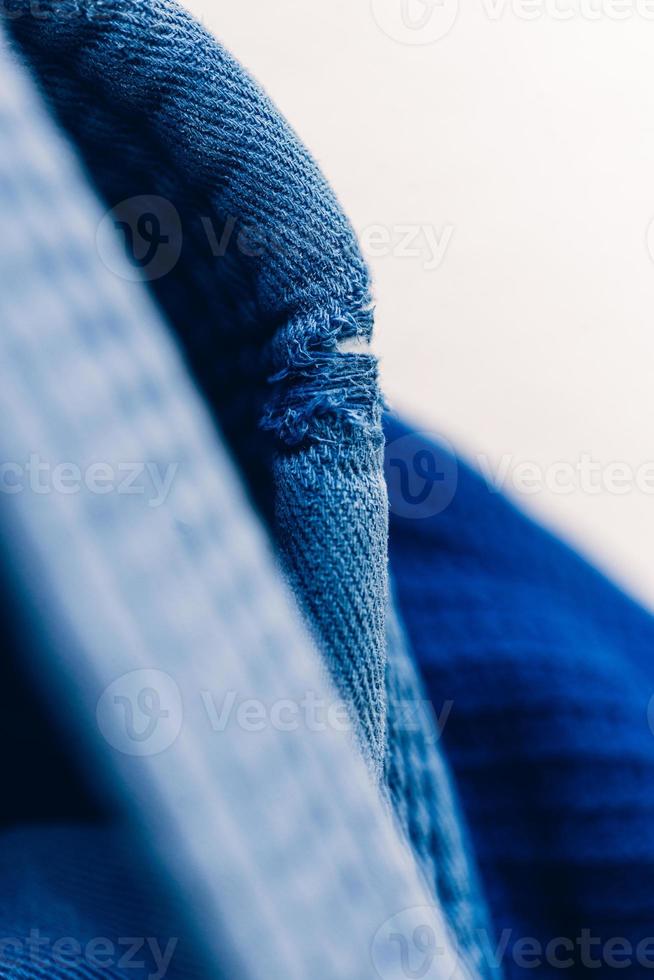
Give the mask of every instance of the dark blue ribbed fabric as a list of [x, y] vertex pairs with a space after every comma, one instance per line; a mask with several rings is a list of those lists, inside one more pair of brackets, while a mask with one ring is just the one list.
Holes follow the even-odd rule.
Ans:
[[169, 891], [158, 872], [148, 865], [130, 830], [73, 824], [49, 827], [27, 826], [0, 833], [0, 976], [18, 980], [37, 978], [44, 980], [128, 980], [201, 980], [208, 976], [207, 966], [197, 952], [202, 948], [185, 909], [169, 901]]
[[[650, 976], [654, 967], [654, 926], [654, 735], [647, 719], [654, 688], [654, 620], [567, 548], [527, 519], [461, 462], [419, 436], [411, 436], [409, 457], [391, 462], [411, 431], [395, 420], [387, 420], [388, 466], [391, 504], [390, 553], [404, 619], [435, 707], [452, 702], [442, 740], [458, 781], [498, 936], [506, 941], [503, 964], [507, 977], [620, 973], [630, 977]], [[408, 508], [398, 471], [405, 463], [415, 500], [424, 484], [420, 472], [443, 477], [429, 506]], [[519, 940], [534, 936], [543, 946], [559, 937], [568, 941], [550, 949], [549, 958], [568, 965], [548, 963], [548, 955], [525, 955]], [[632, 945], [632, 955], [616, 941], [623, 936]], [[584, 929], [595, 940], [584, 950]], [[601, 947], [615, 939], [607, 958]]]

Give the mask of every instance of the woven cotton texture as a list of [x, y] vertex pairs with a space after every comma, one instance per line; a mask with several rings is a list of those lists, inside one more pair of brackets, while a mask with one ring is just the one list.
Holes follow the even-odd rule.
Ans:
[[441, 475], [426, 503], [412, 504], [399, 479], [391, 480], [391, 557], [405, 624], [420, 660], [428, 692], [435, 705], [452, 704], [441, 739], [458, 780], [499, 943], [497, 950], [506, 976], [514, 978], [621, 974], [633, 978], [651, 977], [654, 960], [654, 619], [570, 550], [527, 519], [462, 461], [397, 420], [387, 421], [389, 469], [400, 472], [393, 462], [407, 463], [411, 496], [418, 500], [426, 484], [420, 472]]
[[[265, 96], [230, 57], [194, 20], [166, 0], [45, 3], [42, 17], [29, 16], [29, 1], [8, 25], [29, 57], [111, 208], [135, 196], [165, 199], [179, 217], [179, 258], [165, 276], [156, 267], [144, 270], [178, 334], [262, 509], [278, 507], [279, 540], [335, 681], [355, 707], [363, 748], [378, 775], [384, 758], [386, 720], [384, 607], [386, 599], [387, 545], [386, 496], [382, 478], [383, 440], [375, 358], [338, 352], [338, 342], [353, 336], [368, 339], [372, 328], [368, 275], [351, 228], [311, 159]], [[363, 495], [368, 499], [369, 521], [337, 519], [336, 508], [348, 508], [352, 519]], [[345, 565], [362, 570], [366, 588], [342, 572]], [[161, 215], [163, 234], [175, 235]]]
[[25, 13], [8, 24], [106, 200], [126, 227], [130, 251], [136, 241], [147, 259], [147, 241], [139, 241], [139, 219], [124, 201], [143, 203], [143, 194], [170, 244], [178, 240], [175, 261], [161, 269], [154, 260], [142, 270], [175, 331], [249, 483], [249, 489], [273, 530], [289, 582], [339, 691], [351, 705], [363, 753], [376, 780], [386, 780], [400, 822], [473, 970], [493, 973], [481, 956], [476, 936], [488, 923], [457, 825], [460, 818], [439, 753], [430, 715], [421, 719], [421, 728], [405, 731], [395, 713], [396, 694], [419, 703], [423, 699], [404, 646], [387, 662], [387, 498], [383, 475], [383, 438], [376, 362], [372, 355], [340, 351], [342, 340], [370, 337], [372, 326], [368, 275], [353, 233], [319, 171], [273, 106], [228, 54], [175, 4], [157, 0], [90, 2], [45, 4], [47, 16], [34, 18]]
[[[330, 725], [292, 730], [271, 723], [252, 731], [235, 721], [216, 732], [208, 722], [204, 695], [236, 694], [270, 707], [280, 701], [298, 704], [310, 691], [330, 704], [333, 696], [239, 483], [165, 327], [139, 284], [127, 283], [130, 271], [117, 246], [106, 269], [98, 260], [96, 233], [103, 216], [72, 156], [3, 50], [0, 61], [0, 207], [3, 217], [0, 258], [0, 454], [17, 465], [34, 454], [50, 468], [72, 462], [84, 473], [99, 462], [117, 469], [128, 460], [177, 465], [168, 494], [156, 503], [143, 479], [140, 492], [93, 492], [85, 481], [76, 492], [37, 493], [29, 484], [2, 497], [2, 546], [34, 627], [40, 677], [53, 705], [78, 734], [68, 745], [87, 746], [96, 780], [101, 776], [142, 834], [141, 848], [165, 871], [169, 887], [180, 891], [211, 963], [207, 975], [246, 978], [369, 978], [374, 970], [398, 980], [405, 974], [384, 927], [400, 913], [402, 929], [428, 928], [446, 952], [432, 965], [435, 977], [464, 977], [450, 954], [445, 929], [347, 734]], [[166, 711], [150, 734], [133, 731], [125, 707], [144, 693]]]

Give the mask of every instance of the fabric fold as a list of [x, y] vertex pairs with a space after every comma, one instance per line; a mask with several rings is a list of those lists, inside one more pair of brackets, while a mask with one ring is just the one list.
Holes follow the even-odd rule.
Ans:
[[[467, 980], [468, 972], [451, 943], [441, 913], [427, 891], [346, 730], [297, 715], [309, 695], [328, 708], [337, 700], [270, 548], [167, 326], [141, 285], [133, 281], [116, 237], [109, 268], [99, 262], [95, 237], [103, 215], [67, 142], [58, 133], [27, 78], [11, 62], [0, 46], [0, 205], [3, 217], [0, 256], [0, 451], [14, 479], [0, 506], [0, 555], [7, 564], [30, 629], [22, 648], [58, 716], [67, 746], [85, 759], [88, 773], [128, 821], [137, 859], [155, 863], [177, 907], [186, 906], [209, 977], [365, 979], [377, 972], [386, 980], [405, 977], [395, 938], [422, 929], [438, 940], [438, 955], [429, 966], [435, 979]], [[78, 923], [82, 939], [112, 911], [110, 906], [70, 905], [85, 896], [74, 888], [79, 866], [72, 864], [68, 881], [58, 884], [41, 871], [34, 879], [28, 925]], [[167, 493], [153, 498], [143, 471], [130, 493], [113, 482], [126, 462], [175, 466]], [[252, 726], [238, 713], [220, 725], [214, 715], [229, 696], [255, 707], [265, 723]], [[39, 962], [28, 964], [29, 974], [64, 980], [72, 974], [67, 964], [53, 971]], [[18, 479], [35, 460], [54, 493]], [[150, 911], [126, 893], [137, 937]], [[26, 839], [26, 875], [48, 838]], [[280, 705], [296, 709], [296, 726], [272, 720]], [[8, 908], [2, 930], [20, 925], [20, 908]], [[105, 894], [101, 869], [87, 868], [91, 883], [98, 873], [97, 902]], [[85, 962], [72, 975], [97, 976]], [[22, 947], [11, 969], [23, 969]]]
[[[419, 704], [423, 698], [405, 644], [388, 661], [388, 502], [383, 470], [382, 404], [374, 356], [349, 350], [344, 341], [370, 339], [373, 324], [369, 276], [352, 230], [319, 170], [261, 90], [213, 38], [172, 2], [163, 0], [45, 1], [43, 18], [30, 18], [26, 1], [18, 0], [20, 15], [7, 24], [21, 56], [27, 59], [60, 122], [78, 150], [116, 225], [129, 230], [125, 245], [172, 328], [274, 536], [288, 580], [335, 685], [351, 709], [360, 747], [373, 778], [394, 804], [396, 818], [412, 847], [434, 897], [442, 904], [470, 972], [492, 975], [476, 936], [488, 927], [471, 860], [458, 833], [444, 833], [439, 823], [447, 812], [452, 827], [460, 820], [439, 754], [432, 716], [426, 715], [419, 730], [403, 731], [396, 695]], [[147, 238], [166, 246], [150, 255]], [[404, 773], [404, 799], [397, 791], [398, 772]]]

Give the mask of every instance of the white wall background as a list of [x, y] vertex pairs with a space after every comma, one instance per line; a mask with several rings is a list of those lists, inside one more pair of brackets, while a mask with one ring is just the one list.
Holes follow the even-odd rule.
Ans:
[[[647, 246], [648, 225], [654, 216], [654, 0], [464, 0], [428, 0], [280, 0], [254, 0], [226, 5], [212, 0], [184, 1], [261, 82], [319, 161], [363, 240], [376, 282], [377, 338], [385, 388], [393, 404], [429, 430], [443, 434], [469, 456], [503, 469], [506, 490], [654, 607], [654, 263]], [[530, 494], [511, 478], [529, 476]], [[581, 462], [586, 474], [572, 477], [570, 467]], [[404, 225], [415, 236], [406, 254]]]

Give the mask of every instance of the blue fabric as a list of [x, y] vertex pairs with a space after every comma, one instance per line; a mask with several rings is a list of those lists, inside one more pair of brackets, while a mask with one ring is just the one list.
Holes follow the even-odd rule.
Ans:
[[[383, 444], [376, 361], [371, 355], [339, 354], [336, 342], [353, 337], [369, 339], [372, 327], [368, 276], [352, 230], [311, 159], [269, 101], [227, 53], [175, 4], [159, 0], [98, 3], [75, 0], [42, 5], [43, 17], [32, 17], [29, 1], [15, 6], [25, 14], [7, 23], [29, 57], [110, 207], [146, 193], [151, 202], [163, 197], [179, 216], [180, 258], [165, 276], [147, 269], [156, 296], [184, 344], [191, 363], [264, 512], [277, 511], [280, 534], [296, 584], [311, 615], [340, 689], [356, 706], [365, 751], [379, 773], [384, 759], [386, 711], [384, 687], [387, 527], [385, 490], [380, 479]], [[232, 228], [225, 255], [213, 255], [206, 225], [218, 241]], [[363, 569], [366, 588], [357, 588], [342, 571], [344, 565]], [[367, 521], [354, 520], [363, 495], [367, 498]], [[352, 607], [359, 605], [355, 640], [350, 622]], [[172, 235], [165, 215], [158, 215], [164, 235]], [[345, 615], [332, 615], [336, 604]]]
[[[273, 107], [230, 57], [187, 16], [163, 0], [41, 4], [45, 16], [31, 17], [27, 1], [18, 0], [8, 26], [109, 207], [142, 278], [147, 279], [248, 482], [249, 491], [276, 538], [285, 571], [332, 678], [353, 709], [361, 749], [447, 914], [468, 965], [490, 975], [496, 941], [506, 976], [582, 974], [612, 966], [597, 947], [624, 937], [634, 950], [654, 932], [653, 750], [649, 700], [654, 689], [652, 619], [559, 543], [525, 519], [462, 464], [394, 420], [387, 422], [391, 560], [407, 642], [388, 594], [386, 495], [382, 480], [381, 402], [373, 357], [340, 351], [342, 340], [370, 337], [369, 281], [351, 230], [319, 172]], [[494, 936], [488, 930], [447, 765], [454, 770], [492, 913]], [[437, 711], [449, 705], [441, 744], [427, 711], [403, 719], [402, 707], [422, 705], [424, 694], [408, 646], [418, 654], [429, 698]], [[650, 975], [644, 965], [623, 953], [623, 974]], [[283, 634], [276, 633], [275, 653], [281, 657]], [[292, 651], [305, 648], [293, 631]]]
[[[11, 62], [3, 40], [0, 44], [0, 458], [0, 559], [18, 626], [2, 660], [25, 670], [44, 707], [22, 702], [41, 722], [29, 754], [38, 756], [38, 743], [54, 737], [84, 772], [37, 786], [4, 814], [25, 826], [0, 833], [0, 935], [1, 973], [59, 980], [98, 975], [97, 962], [55, 963], [52, 944], [35, 961], [26, 945], [34, 928], [54, 942], [65, 939], [69, 956], [96, 939], [181, 939], [166, 976], [191, 978], [181, 954], [202, 965], [199, 976], [248, 980], [350, 980], [369, 976], [373, 967], [387, 980], [403, 980], [401, 950], [415, 933], [431, 939], [430, 971], [435, 980], [468, 980], [470, 975], [449, 938], [446, 924], [357, 749], [351, 722], [339, 703], [272, 552], [270, 540], [248, 504], [244, 489], [164, 320], [127, 263], [114, 229], [98, 249], [103, 210], [28, 76]], [[68, 791], [82, 778], [98, 810], [95, 823], [128, 830], [120, 850], [102, 833], [41, 825], [73, 817], [46, 794]], [[152, 467], [171, 476], [163, 493], [155, 490]], [[14, 732], [5, 727], [0, 752], [16, 749]], [[24, 792], [30, 772], [17, 784], [4, 785], [5, 796]], [[37, 779], [54, 755], [45, 748]]]
[[[503, 968], [508, 977], [578, 975], [618, 968], [628, 977], [650, 976], [654, 963], [654, 742], [650, 701], [654, 688], [654, 620], [571, 551], [522, 515], [469, 467], [395, 419], [387, 419], [387, 465], [391, 510], [390, 556], [405, 621], [434, 705], [452, 704], [442, 738], [456, 775], [498, 937], [504, 936]], [[610, 961], [602, 951], [606, 943], [623, 937], [631, 944]], [[530, 936], [541, 942], [541, 952], [523, 957], [519, 942]], [[545, 945], [561, 936], [565, 943], [550, 951], [565, 967], [546, 961]], [[584, 929], [596, 941], [583, 949]]]
[[132, 834], [124, 828], [72, 824], [65, 826], [25, 826], [0, 833], [0, 975], [17, 980], [39, 977], [49, 980], [103, 980], [109, 978], [149, 980], [200, 980], [217, 967], [202, 961], [197, 950], [202, 946], [187, 919], [186, 911], [169, 901], [159, 876], [135, 848]]
[[[354, 235], [326, 183], [300, 143], [265, 96], [228, 54], [175, 4], [161, 0], [116, 0], [101, 3], [74, 1], [42, 4], [43, 17], [29, 16], [29, 2], [16, 4], [19, 15], [7, 22], [23, 56], [27, 58], [125, 236], [127, 245], [177, 336], [275, 538], [288, 579], [336, 685], [351, 707], [369, 770], [390, 799], [435, 897], [442, 903], [462, 953], [473, 972], [494, 973], [482, 957], [476, 933], [489, 927], [460, 825], [460, 813], [438, 745], [432, 715], [422, 710], [408, 727], [398, 715], [405, 703], [423, 704], [422, 692], [405, 644], [389, 638], [387, 550], [388, 520], [383, 470], [383, 436], [376, 360], [371, 354], [341, 351], [343, 341], [369, 339], [372, 327], [369, 278]], [[148, 227], [166, 240], [158, 261], [143, 247]]]

